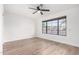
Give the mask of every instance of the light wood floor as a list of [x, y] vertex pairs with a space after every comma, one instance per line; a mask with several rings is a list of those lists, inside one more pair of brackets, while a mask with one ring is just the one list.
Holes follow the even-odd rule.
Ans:
[[3, 54], [6, 55], [78, 55], [79, 53], [79, 48], [77, 47], [75, 47], [68, 45], [56, 42], [43, 39], [39, 38], [33, 38], [29, 39], [19, 40], [16, 41], [4, 43], [3, 48]]

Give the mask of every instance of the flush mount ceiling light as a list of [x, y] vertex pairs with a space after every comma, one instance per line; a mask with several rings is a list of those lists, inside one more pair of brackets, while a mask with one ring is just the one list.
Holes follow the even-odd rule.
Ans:
[[34, 14], [38, 12], [42, 15], [43, 15], [43, 11], [49, 12], [51, 10], [47, 9], [42, 9], [43, 5], [44, 4], [41, 4], [39, 5], [35, 8], [30, 8], [28, 9], [32, 9], [36, 11], [32, 13]]

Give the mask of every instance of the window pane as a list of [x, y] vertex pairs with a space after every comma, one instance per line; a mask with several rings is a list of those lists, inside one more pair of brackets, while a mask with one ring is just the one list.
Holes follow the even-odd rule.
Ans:
[[46, 22], [42, 22], [42, 33], [46, 33]]
[[51, 21], [48, 21], [47, 24], [47, 33], [50, 34], [51, 34]]
[[51, 21], [47, 22], [47, 33], [50, 34], [57, 34], [57, 20], [53, 21]]
[[60, 20], [59, 21], [59, 35], [64, 35], [65, 37], [66, 33], [66, 19], [65, 18]]

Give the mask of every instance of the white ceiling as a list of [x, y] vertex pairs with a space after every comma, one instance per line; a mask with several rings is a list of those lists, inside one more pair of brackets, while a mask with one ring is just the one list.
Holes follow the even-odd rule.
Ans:
[[[38, 4], [5, 4], [4, 7], [4, 13], [11, 13], [21, 15], [34, 17], [33, 18], [40, 16], [43, 16], [39, 14], [40, 13], [32, 14], [35, 10], [29, 9], [29, 7], [31, 7], [36, 8], [34, 7], [38, 6]], [[43, 11], [44, 15], [49, 15], [50, 13], [54, 13], [52, 14], [66, 10], [70, 8], [76, 7], [79, 6], [78, 4], [45, 4], [44, 3], [43, 8], [50, 9], [50, 12], [44, 12]]]

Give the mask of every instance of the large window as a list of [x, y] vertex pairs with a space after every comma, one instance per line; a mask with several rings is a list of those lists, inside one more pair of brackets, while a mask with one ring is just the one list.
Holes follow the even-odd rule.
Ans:
[[62, 16], [64, 17], [54, 18], [56, 19], [47, 20], [42, 22], [42, 32], [45, 34], [50, 34], [57, 35], [61, 35], [66, 36], [66, 16]]

